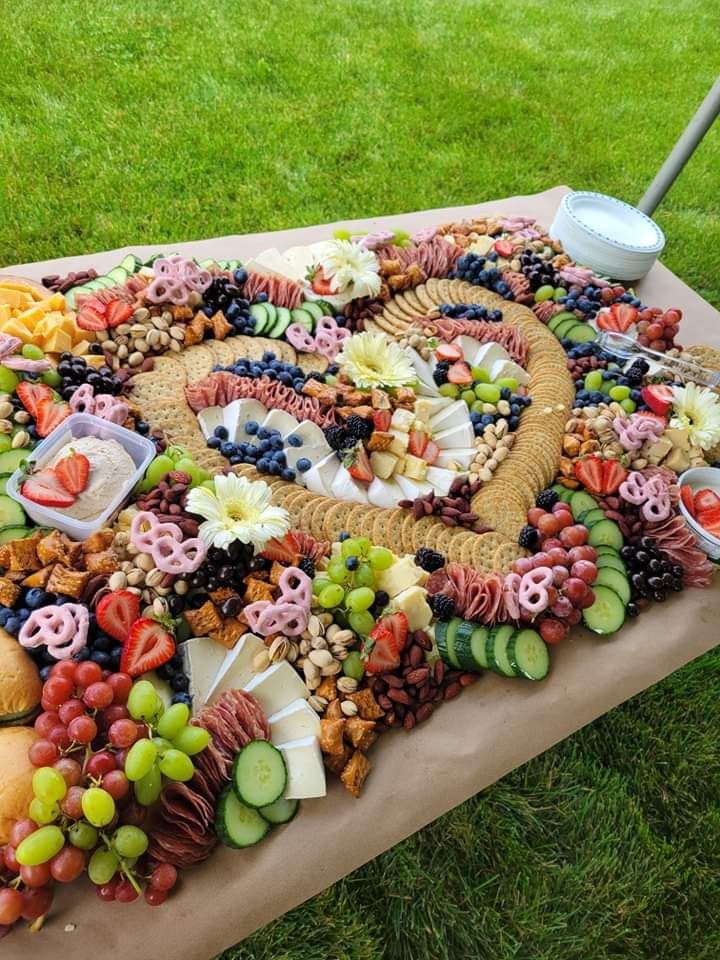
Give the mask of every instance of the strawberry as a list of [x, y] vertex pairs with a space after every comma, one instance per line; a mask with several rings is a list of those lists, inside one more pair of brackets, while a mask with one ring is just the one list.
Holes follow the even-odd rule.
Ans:
[[70, 455], [61, 459], [55, 467], [55, 472], [58, 479], [68, 492], [76, 495], [82, 492], [87, 486], [89, 476], [90, 462], [86, 456], [71, 450]]
[[619, 325], [615, 316], [609, 309], [602, 309], [598, 311], [595, 320], [599, 329], [604, 331], [619, 332]]
[[121, 300], [114, 300], [107, 303], [106, 314], [106, 321], [107, 327], [112, 328], [119, 326], [120, 324], [128, 322], [133, 313], [133, 309], [131, 305]]
[[281, 540], [274, 538], [268, 541], [261, 553], [259, 555], [265, 559], [294, 566], [300, 561], [300, 550], [298, 540], [292, 532], [288, 532]]
[[680, 494], [681, 500], [685, 508], [693, 518], [696, 516], [694, 503], [693, 490], [687, 485], [682, 485], [680, 489]]
[[653, 384], [642, 388], [641, 393], [642, 399], [653, 412], [663, 417], [665, 417], [669, 411], [673, 400], [673, 394], [671, 388], [664, 384]]
[[615, 493], [628, 476], [628, 470], [618, 460], [612, 459], [608, 459], [603, 462], [602, 473], [603, 493], [607, 495]]
[[371, 483], [374, 478], [374, 474], [371, 467], [368, 454], [361, 441], [352, 450], [344, 462], [344, 466], [346, 467], [353, 478], [364, 483]]
[[53, 469], [48, 468], [30, 476], [22, 483], [21, 493], [24, 497], [33, 502], [45, 506], [57, 509], [69, 507], [75, 502], [75, 497], [64, 488], [59, 481]]
[[314, 292], [320, 296], [328, 296], [332, 295], [336, 292], [332, 286], [331, 280], [325, 278], [322, 268], [319, 268], [312, 277], [311, 287]]
[[720, 498], [712, 489], [705, 488], [694, 494], [694, 510], [696, 515], [720, 505]]
[[625, 333], [637, 322], [638, 316], [638, 311], [636, 307], [626, 303], [613, 303], [610, 309], [615, 319], [619, 331]]
[[422, 458], [424, 451], [428, 444], [429, 440], [429, 436], [422, 430], [413, 430], [409, 432], [408, 452], [417, 457]]
[[436, 463], [439, 457], [441, 451], [439, 447], [435, 442], [431, 440], [427, 444], [421, 457], [430, 465]]
[[387, 432], [390, 428], [392, 416], [392, 410], [375, 410], [372, 415], [375, 429], [380, 432]]
[[149, 618], [140, 618], [134, 622], [124, 643], [121, 657], [120, 670], [134, 676], [138, 676], [156, 668], [169, 661], [174, 654], [176, 648], [173, 636], [158, 622]]
[[401, 652], [404, 650], [407, 644], [409, 628], [408, 618], [405, 612], [399, 611], [383, 618], [382, 622], [387, 625], [393, 634]]
[[704, 526], [713, 525], [720, 523], [720, 507], [717, 506], [712, 508], [704, 510], [698, 513], [696, 520]]
[[513, 254], [513, 244], [508, 240], [502, 240], [502, 239], [495, 242], [494, 247], [495, 252], [500, 256], [504, 258], [510, 258]]
[[53, 400], [53, 393], [51, 389], [47, 384], [25, 380], [18, 383], [16, 387], [16, 392], [26, 410], [35, 419], [37, 415], [37, 406], [40, 400], [45, 399]]
[[463, 360], [463, 352], [459, 345], [455, 344], [443, 343], [437, 347], [435, 354], [438, 360], [444, 360], [452, 362]]
[[447, 370], [448, 382], [456, 384], [471, 384], [473, 380], [472, 374], [469, 365], [463, 361], [457, 361]]
[[36, 422], [36, 429], [39, 436], [46, 437], [61, 423], [71, 414], [71, 408], [67, 402], [61, 402], [57, 403], [51, 398], [44, 397], [37, 403]]
[[700, 516], [698, 520], [705, 531], [720, 540], [720, 518], [713, 521], [706, 520], [704, 516]]
[[376, 623], [369, 635], [365, 648], [367, 654], [365, 669], [368, 674], [381, 674], [397, 668], [401, 661], [401, 650], [397, 639], [393, 631], [387, 625], [385, 619]]
[[79, 327], [85, 330], [94, 331], [103, 330], [107, 329], [106, 306], [103, 302], [94, 297], [89, 297], [82, 305], [77, 315], [76, 322]]
[[584, 459], [579, 460], [575, 462], [574, 471], [576, 477], [591, 494], [600, 495], [603, 493], [603, 460], [595, 455], [591, 455]]
[[126, 590], [118, 590], [104, 596], [96, 606], [96, 621], [103, 631], [122, 643], [127, 639], [131, 628], [140, 615], [140, 603], [138, 595]]

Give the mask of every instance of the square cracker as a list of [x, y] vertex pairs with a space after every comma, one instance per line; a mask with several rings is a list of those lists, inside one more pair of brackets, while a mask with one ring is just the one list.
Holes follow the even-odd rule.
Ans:
[[179, 355], [187, 375], [187, 380], [188, 384], [201, 380], [209, 375], [215, 362], [212, 350], [204, 344], [197, 344], [186, 349]]

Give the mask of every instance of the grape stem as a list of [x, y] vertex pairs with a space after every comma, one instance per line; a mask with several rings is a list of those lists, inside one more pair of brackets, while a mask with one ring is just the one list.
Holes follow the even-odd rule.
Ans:
[[[132, 886], [138, 895], [141, 895], [142, 890], [131, 870], [128, 866], [126, 861], [122, 857], [118, 857], [119, 864], [119, 870]], [[110, 840], [106, 833], [100, 830], [100, 836], [109, 852], [117, 856], [117, 852], [113, 848]]]

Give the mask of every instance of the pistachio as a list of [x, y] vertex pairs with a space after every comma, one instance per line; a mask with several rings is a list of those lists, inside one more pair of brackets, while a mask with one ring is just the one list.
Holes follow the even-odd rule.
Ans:
[[153, 614], [159, 617], [163, 616], [167, 614], [168, 610], [167, 602], [163, 599], [157, 596], [153, 601], [152, 606]]
[[276, 637], [270, 646], [268, 655], [271, 663], [285, 660], [290, 647], [289, 641], [284, 637]]
[[12, 422], [6, 419], [0, 419], [0, 433], [5, 434], [11, 433], [13, 430], [13, 426]]
[[175, 340], [180, 341], [184, 340], [184, 330], [178, 326], [174, 325], [169, 328], [168, 332], [170, 337]]
[[123, 590], [127, 585], [127, 579], [126, 575], [122, 570], [118, 570], [109, 577], [108, 586], [112, 592], [113, 591]]
[[146, 553], [141, 552], [136, 556], [135, 561], [136, 566], [147, 573], [155, 568], [155, 564], [151, 555]]
[[337, 680], [337, 689], [343, 693], [347, 694], [354, 693], [357, 689], [358, 685], [358, 681], [352, 677], [344, 676]]
[[5, 419], [10, 417], [13, 413], [14, 408], [12, 404], [8, 401], [4, 401], [0, 403], [0, 418]]
[[313, 649], [309, 654], [309, 659], [313, 664], [319, 668], [325, 667], [333, 663], [333, 658], [331, 653], [326, 649]]
[[145, 579], [146, 585], [149, 587], [155, 587], [160, 586], [164, 577], [164, 573], [155, 567], [149, 571]]
[[130, 587], [138, 587], [142, 583], [144, 583], [145, 577], [145, 572], [136, 568], [127, 573], [127, 582]]
[[309, 617], [307, 629], [308, 634], [313, 637], [322, 635], [324, 631], [324, 627], [317, 616], [313, 614]]
[[356, 716], [358, 712], [358, 708], [356, 703], [351, 700], [344, 700], [341, 704], [341, 710], [343, 714], [347, 717], [351, 717]]
[[506, 400], [500, 400], [497, 405], [498, 412], [507, 417], [511, 414], [511, 408], [509, 402]]
[[341, 663], [334, 661], [333, 662], [321, 668], [321, 675], [324, 677], [336, 675], [337, 673], [341, 672], [342, 668]]
[[327, 640], [324, 637], [321, 636], [317, 637], [311, 638], [311, 648], [315, 650], [327, 650], [328, 644]]
[[311, 695], [307, 701], [308, 705], [317, 713], [322, 713], [327, 706], [329, 701], [325, 698], [317, 695]]
[[128, 360], [129, 366], [138, 366], [143, 362], [144, 356], [140, 351], [136, 351], [129, 355]]
[[12, 449], [17, 449], [21, 448], [25, 446], [29, 443], [30, 439], [29, 435], [25, 430], [20, 430], [13, 438], [11, 443]]

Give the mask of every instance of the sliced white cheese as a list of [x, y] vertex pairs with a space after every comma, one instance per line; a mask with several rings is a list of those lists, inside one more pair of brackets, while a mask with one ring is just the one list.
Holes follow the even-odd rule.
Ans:
[[490, 370], [490, 374], [491, 380], [495, 382], [500, 379], [505, 378], [514, 378], [521, 386], [529, 383], [529, 375], [523, 368], [510, 359], [496, 361], [492, 366]]
[[475, 355], [471, 358], [467, 358], [470, 365], [480, 367], [489, 371], [493, 363], [502, 360], [508, 360], [509, 356], [506, 350], [498, 343], [490, 342], [480, 345]]
[[432, 369], [429, 363], [423, 359], [419, 353], [410, 347], [408, 351], [412, 364], [417, 373], [419, 382], [437, 394], [437, 388], [432, 376]]
[[319, 461], [309, 470], [303, 474], [298, 474], [296, 478], [300, 478], [309, 491], [328, 497], [332, 495], [331, 489], [333, 481], [340, 467], [340, 462], [333, 451], [327, 456]]
[[366, 489], [351, 476], [346, 468], [340, 465], [336, 475], [331, 485], [331, 494], [333, 498], [358, 503], [367, 503], [367, 496]]
[[413, 500], [419, 497], [423, 497], [432, 492], [433, 488], [431, 484], [426, 479], [420, 480], [414, 479], [403, 474], [397, 473], [394, 478], [402, 491], [402, 499], [408, 499]]
[[436, 462], [435, 466], [441, 468], [457, 466], [461, 470], [468, 470], [477, 453], [477, 449], [474, 447], [454, 447], [441, 450], [440, 454]]
[[320, 736], [320, 717], [304, 699], [297, 699], [281, 710], [273, 714], [268, 718], [271, 734], [271, 740], [275, 745], [284, 743], [309, 736]]
[[449, 406], [441, 410], [432, 416], [429, 422], [433, 436], [437, 432], [447, 430], [453, 427], [460, 426], [469, 421], [469, 412], [468, 407], [464, 400], [456, 400]]
[[[330, 454], [334, 455], [332, 450], [326, 442], [321, 445], [305, 445], [298, 447], [291, 446], [286, 444], [284, 448], [287, 466], [296, 470], [298, 461], [302, 459], [308, 459], [312, 465], [316, 465]], [[302, 474], [298, 474], [299, 479]]]
[[479, 341], [472, 337], [467, 335], [462, 335], [457, 337], [453, 342], [458, 345], [463, 352], [463, 356], [466, 362], [475, 364], [473, 358], [476, 356], [481, 345]]
[[429, 578], [429, 574], [415, 564], [413, 556], [407, 555], [400, 558], [390, 567], [376, 575], [376, 588], [387, 592], [391, 598], [395, 597], [403, 591], [414, 586], [423, 586]]
[[437, 495], [442, 496], [448, 496], [453, 481], [459, 476], [457, 471], [435, 466], [430, 466], [427, 471], [425, 479], [432, 487]]
[[326, 443], [324, 432], [318, 425], [311, 421], [306, 420], [301, 422], [286, 435], [299, 437], [303, 442], [303, 446], [321, 446]]
[[252, 436], [245, 432], [245, 425], [252, 420], [260, 424], [266, 418], [267, 408], [259, 401], [249, 398], [234, 400], [224, 410], [224, 424], [229, 432], [229, 439], [233, 442], [245, 442], [252, 441]]
[[473, 445], [475, 436], [473, 427], [471, 422], [468, 418], [464, 423], [439, 432], [434, 435], [433, 439], [441, 449], [446, 449], [452, 447], [469, 447]]
[[402, 432], [406, 433], [411, 429], [415, 416], [415, 412], [401, 408], [396, 408], [393, 413], [391, 420], [391, 433]]
[[267, 429], [277, 430], [283, 437], [297, 428], [298, 424], [297, 419], [290, 414], [283, 410], [277, 409], [272, 409], [267, 414], [261, 425]]
[[281, 710], [297, 699], [308, 699], [310, 691], [293, 667], [286, 661], [281, 661], [273, 664], [261, 673], [257, 674], [243, 686], [244, 690], [256, 698], [267, 715], [271, 715]]
[[376, 476], [369, 486], [367, 492], [367, 497], [370, 503], [376, 506], [390, 509], [396, 507], [399, 500], [405, 499], [405, 495], [399, 485], [394, 479], [385, 480]]
[[[193, 714], [197, 713], [207, 702], [209, 695], [228, 652], [222, 645], [207, 637], [192, 638], [180, 646], [184, 661], [185, 670], [190, 680], [189, 692], [193, 701]], [[237, 643], [242, 643], [242, 638]]]
[[207, 702], [211, 702], [219, 695], [229, 690], [236, 689], [242, 689], [256, 674], [252, 666], [253, 659], [258, 652], [265, 649], [265, 645], [261, 639], [252, 633], [246, 633], [240, 638], [232, 649], [227, 651], [219, 667], [214, 681], [210, 686], [207, 692]]
[[325, 770], [318, 738], [313, 735], [278, 745], [278, 749], [282, 752], [287, 768], [288, 779], [284, 797], [288, 799], [306, 799], [325, 796], [327, 792]]
[[197, 419], [203, 434], [207, 440], [214, 435], [215, 427], [224, 425], [224, 408], [217, 406], [208, 407], [198, 412]]

